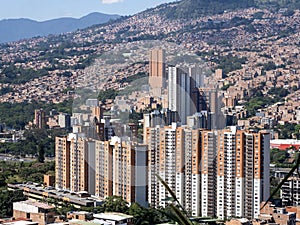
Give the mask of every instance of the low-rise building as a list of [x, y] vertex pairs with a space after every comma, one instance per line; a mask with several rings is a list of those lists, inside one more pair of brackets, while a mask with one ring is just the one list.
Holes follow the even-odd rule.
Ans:
[[287, 211], [287, 209], [283, 207], [278, 208], [271, 204], [270, 202], [264, 206], [265, 203], [263, 201], [261, 204], [261, 208], [259, 217], [257, 218], [261, 221], [265, 221], [267, 225], [268, 224], [288, 225], [295, 225], [296, 223], [296, 214], [295, 212]]
[[231, 221], [227, 221], [226, 220], [225, 225], [250, 225], [251, 223], [252, 222], [245, 218], [235, 218], [233, 219], [229, 220]]
[[51, 186], [53, 187], [55, 183], [55, 176], [53, 175], [45, 174], [44, 177], [44, 185], [47, 187]]
[[29, 200], [25, 200], [27, 201], [18, 202], [14, 202], [13, 205], [13, 217], [17, 219], [18, 218], [26, 218], [38, 223], [40, 225], [44, 225], [49, 223], [53, 223], [55, 220], [55, 215], [54, 206], [51, 206], [45, 203]]

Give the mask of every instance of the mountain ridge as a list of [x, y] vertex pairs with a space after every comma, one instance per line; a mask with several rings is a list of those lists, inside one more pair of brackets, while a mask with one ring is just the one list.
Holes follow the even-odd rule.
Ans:
[[[43, 94], [36, 98], [35, 93], [24, 96], [22, 84], [30, 86], [39, 82], [46, 83], [45, 79], [52, 83], [52, 75], [76, 80], [67, 84], [70, 85], [76, 84], [84, 69], [93, 64], [96, 58], [105, 53], [124, 45], [133, 47], [143, 41], [153, 40], [157, 41], [172, 42], [184, 46], [205, 60], [212, 70], [222, 68], [225, 76], [231, 77], [232, 73], [242, 68], [246, 62], [247, 68], [254, 67], [263, 74], [270, 70], [278, 67], [282, 68], [289, 67], [294, 63], [295, 56], [286, 56], [283, 60], [281, 55], [274, 56], [273, 52], [275, 45], [279, 49], [286, 49], [286, 46], [291, 46], [289, 53], [294, 51], [295, 47], [299, 47], [300, 16], [300, 9], [285, 13], [283, 8], [277, 11], [272, 10], [255, 8], [231, 10], [227, 10], [220, 14], [200, 16], [201, 18], [181, 20], [172, 20], [165, 17], [160, 13], [161, 9], [178, 6], [179, 2], [166, 4], [147, 10], [131, 16], [122, 17], [104, 24], [97, 25], [60, 35], [50, 35], [46, 37], [40, 37], [29, 39], [15, 43], [0, 44], [0, 76], [1, 82], [13, 87], [14, 92], [8, 93], [5, 101], [21, 101], [25, 99], [29, 101], [33, 98], [44, 101]], [[57, 100], [57, 94], [64, 98], [66, 94], [62, 91], [70, 87], [63, 87], [46, 94]], [[279, 58], [275, 62], [275, 57]], [[244, 79], [249, 80], [249, 76]]]
[[55, 35], [56, 34], [66, 33], [89, 27], [93, 25], [106, 23], [108, 21], [120, 18], [120, 16], [116, 14], [112, 14], [112, 15], [95, 12], [82, 17], [78, 19], [69, 17], [65, 17], [59, 18], [43, 21], [37, 21], [30, 19], [25, 18], [15, 19], [6, 19], [0, 20], [0, 43], [4, 43], [9, 42], [30, 38], [38, 36], [46, 36], [51, 34]]

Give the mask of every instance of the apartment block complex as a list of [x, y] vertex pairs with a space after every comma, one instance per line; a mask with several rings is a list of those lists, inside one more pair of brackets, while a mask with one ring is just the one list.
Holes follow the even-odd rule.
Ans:
[[123, 140], [117, 137], [113, 137], [110, 141], [101, 141], [82, 137], [78, 134], [72, 133], [65, 137], [56, 137], [56, 188], [69, 190], [73, 192], [77, 192], [86, 191], [102, 199], [106, 197], [114, 195], [121, 196], [128, 202], [137, 202], [146, 207], [147, 165], [147, 147], [145, 146], [136, 144], [130, 141]]
[[182, 205], [194, 216], [206, 216], [222, 218], [240, 217], [255, 218], [259, 215], [259, 210], [260, 202], [267, 199], [269, 195], [269, 134], [260, 132], [256, 133], [252, 132], [239, 130], [234, 126], [229, 129], [217, 130], [207, 130], [186, 126], [181, 126], [177, 127], [175, 123], [171, 126], [159, 127], [159, 126], [147, 128], [145, 139], [148, 146], [148, 166], [149, 164], [148, 197], [149, 203], [155, 207], [167, 205], [166, 199], [170, 197], [164, 188], [157, 180], [155, 174], [159, 174], [176, 194]]
[[168, 82], [165, 83], [166, 75], [165, 54], [164, 50], [158, 49], [150, 51], [150, 67], [149, 86], [155, 97], [161, 94], [168, 83], [168, 108], [154, 111], [144, 115], [143, 124], [143, 145], [137, 143], [138, 128], [137, 124], [124, 124], [118, 119], [114, 119], [114, 124], [108, 116], [104, 117], [101, 108], [97, 106], [98, 102], [89, 101], [90, 115], [85, 115], [81, 113], [73, 114], [73, 132], [67, 136], [56, 138], [56, 188], [61, 189], [68, 189], [75, 192], [86, 191], [102, 199], [108, 196], [116, 195], [121, 196], [128, 202], [137, 202], [144, 206], [166, 207], [171, 196], [157, 176], [158, 175], [165, 181], [174, 192], [182, 205], [192, 216], [215, 217], [223, 219], [236, 217], [257, 218], [259, 214], [260, 205], [269, 195], [269, 159], [270, 137], [269, 133], [240, 130], [236, 127], [226, 127], [226, 118], [221, 111], [222, 95], [216, 87], [204, 87], [204, 76], [199, 68], [195, 66], [186, 69], [176, 66], [168, 66]]

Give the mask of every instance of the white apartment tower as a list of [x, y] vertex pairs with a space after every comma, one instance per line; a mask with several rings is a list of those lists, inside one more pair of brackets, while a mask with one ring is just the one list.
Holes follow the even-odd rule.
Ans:
[[174, 112], [177, 112], [180, 120], [181, 124], [186, 124], [186, 118], [190, 115], [191, 107], [191, 103], [192, 103], [190, 94], [191, 92], [190, 88], [191, 80], [189, 75], [184, 71], [178, 67], [171, 66], [170, 68], [169, 66], [168, 79], [168, 99], [169, 109]]
[[146, 143], [148, 147], [148, 200], [151, 206], [155, 207], [162, 206], [166, 206], [166, 198], [170, 197], [168, 192], [163, 185], [159, 181], [156, 176], [157, 173], [169, 186], [173, 190], [175, 190], [175, 172], [176, 148], [176, 125], [174, 122], [171, 126], [161, 127], [147, 128], [146, 133]]
[[200, 189], [201, 185], [200, 162], [201, 158], [200, 145], [199, 145], [201, 137], [201, 129], [191, 129], [187, 127], [180, 127], [176, 129], [176, 181], [176, 194], [182, 206], [189, 212], [191, 212], [192, 216], [196, 216], [200, 215], [200, 205], [201, 193]]
[[201, 134], [202, 138], [201, 139], [201, 193], [201, 215], [205, 217], [210, 216], [216, 216], [216, 189], [217, 191], [216, 182], [216, 170], [217, 170], [216, 166], [217, 144], [218, 144], [217, 139], [218, 138], [217, 131], [203, 131]]

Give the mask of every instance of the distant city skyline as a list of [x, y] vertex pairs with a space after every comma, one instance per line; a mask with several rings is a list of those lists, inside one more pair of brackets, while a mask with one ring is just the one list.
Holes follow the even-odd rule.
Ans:
[[160, 4], [176, 1], [174, 0], [148, 0], [144, 1], [136, 0], [68, 0], [43, 0], [45, 1], [37, 0], [11, 0], [1, 2], [0, 15], [0, 20], [7, 19], [27, 18], [39, 21], [43, 21], [57, 18], [66, 17], [70, 17], [79, 18], [93, 12], [99, 12], [108, 14], [131, 15], [142, 11], [148, 8], [152, 8]]

